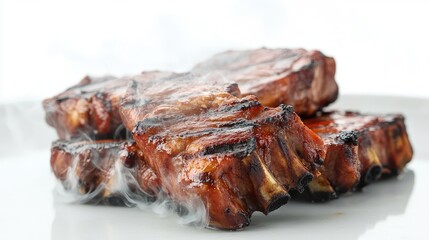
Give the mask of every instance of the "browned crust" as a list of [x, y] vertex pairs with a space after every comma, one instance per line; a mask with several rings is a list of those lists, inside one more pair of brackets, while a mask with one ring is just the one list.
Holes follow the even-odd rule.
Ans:
[[123, 96], [128, 85], [131, 80], [138, 81], [142, 81], [153, 78], [160, 78], [172, 75], [175, 73], [167, 72], [152, 71], [150, 72], [144, 72], [139, 75], [121, 78], [110, 77], [94, 78], [87, 76], [81, 80], [78, 84], [69, 88], [64, 92], [53, 97], [44, 100], [43, 104], [46, 114], [46, 120], [49, 125], [55, 128], [60, 139], [65, 140], [78, 137], [85, 136], [92, 139], [112, 139], [116, 137], [120, 134], [120, 127], [122, 123], [118, 110], [120, 99]]
[[327, 149], [327, 156], [323, 167], [321, 168], [322, 176], [310, 183], [308, 189], [311, 200], [318, 201], [325, 201], [338, 196], [338, 193], [359, 189], [380, 178], [381, 175], [387, 176], [396, 175], [403, 171], [406, 164], [412, 159], [413, 151], [406, 130], [403, 116], [399, 114], [379, 115], [362, 114], [355, 112], [327, 112], [313, 118], [305, 119], [304, 123], [311, 129], [321, 136]]
[[[255, 211], [267, 213], [286, 203], [291, 189], [302, 191], [311, 179], [319, 174], [317, 168], [324, 156], [323, 143], [317, 135], [307, 129], [290, 107], [268, 108], [261, 105], [254, 96], [238, 98], [229, 93], [231, 85], [211, 84], [218, 78], [212, 79], [204, 78], [204, 84], [200, 85], [201, 77], [185, 74], [179, 78], [165, 79], [158, 81], [132, 84], [121, 108], [122, 118], [127, 120], [124, 124], [131, 131], [147, 162], [161, 180], [162, 189], [176, 202], [186, 208], [196, 201], [202, 201], [207, 213], [209, 226], [224, 229], [238, 229], [248, 225], [251, 214]], [[196, 87], [188, 89], [189, 84]]]
[[[292, 105], [297, 113], [303, 115], [311, 115], [318, 110], [336, 100], [338, 93], [338, 87], [335, 81], [335, 62], [333, 58], [324, 55], [318, 51], [307, 51], [303, 49], [269, 49], [264, 48], [246, 51], [229, 51], [217, 55], [205, 62], [197, 65], [192, 71], [204, 75], [208, 73], [219, 74], [233, 82], [238, 83], [243, 92], [243, 96], [256, 95], [261, 103], [266, 106], [276, 107], [281, 104]], [[43, 106], [46, 112], [46, 121], [57, 130], [59, 138], [65, 140], [85, 135], [93, 139], [113, 139], [121, 134], [121, 120], [118, 110], [120, 98], [124, 95], [125, 90], [131, 80], [139, 82], [155, 78], [164, 78], [175, 74], [171, 72], [150, 71], [134, 76], [121, 78], [109, 77], [98, 78], [86, 77], [78, 84], [55, 96], [43, 101]]]
[[243, 96], [250, 95], [256, 95], [261, 103], [265, 106], [276, 107], [282, 104], [292, 105], [298, 115], [312, 115], [317, 111], [328, 105], [336, 100], [338, 95], [338, 87], [335, 81], [336, 64], [334, 59], [326, 56], [319, 51], [309, 51], [302, 49], [274, 49], [260, 48], [260, 49], [237, 51], [228, 51], [218, 54], [207, 60], [196, 65], [192, 71], [195, 73], [206, 73], [213, 72], [219, 74], [232, 81], [238, 84], [242, 92]]
[[[140, 151], [134, 141], [119, 141], [107, 140], [105, 141], [57, 141], [53, 143], [51, 150], [51, 167], [55, 175], [62, 183], [66, 190], [79, 196], [83, 196], [83, 202], [94, 202], [98, 201], [110, 203], [111, 198], [118, 197], [126, 201], [126, 194], [139, 194], [146, 199], [150, 198], [154, 198], [158, 195], [160, 188], [160, 184], [159, 180], [155, 174], [146, 163]], [[96, 192], [92, 197], [90, 194]], [[87, 194], [88, 198], [84, 198]]]

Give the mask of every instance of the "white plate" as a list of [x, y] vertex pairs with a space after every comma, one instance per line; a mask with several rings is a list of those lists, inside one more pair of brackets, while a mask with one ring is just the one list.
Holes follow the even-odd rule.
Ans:
[[162, 217], [151, 211], [144, 211], [134, 208], [66, 204], [55, 202], [52, 192], [56, 182], [49, 169], [49, 146], [55, 135], [52, 129], [48, 128], [44, 122], [42, 110], [39, 103], [24, 103], [0, 106], [0, 239], [161, 239], [234, 239], [329, 239], [428, 239], [427, 219], [429, 212], [428, 196], [429, 170], [429, 149], [427, 142], [429, 111], [429, 100], [423, 99], [371, 96], [343, 96], [336, 104], [336, 108], [359, 110], [367, 112], [403, 112], [406, 116], [408, 129], [415, 151], [415, 156], [405, 172], [398, 178], [380, 181], [365, 188], [363, 192], [346, 195], [337, 200], [322, 204], [313, 204], [293, 201], [267, 216], [257, 213], [253, 215], [251, 225], [242, 231], [234, 232], [216, 231], [178, 224], [178, 217], [173, 215]]

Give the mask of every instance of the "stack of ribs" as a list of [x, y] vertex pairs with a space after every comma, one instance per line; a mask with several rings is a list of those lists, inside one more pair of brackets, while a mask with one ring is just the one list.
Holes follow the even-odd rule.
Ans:
[[300, 195], [312, 201], [326, 201], [337, 197], [342, 193], [357, 190], [380, 178], [399, 174], [412, 157], [412, 149], [406, 132], [403, 115], [365, 115], [355, 112], [323, 111], [325, 107], [337, 99], [338, 87], [335, 81], [335, 60], [317, 51], [263, 48], [254, 50], [223, 52], [195, 66], [190, 72], [180, 73], [153, 71], [122, 78], [107, 77], [99, 78], [86, 77], [78, 84], [43, 102], [47, 122], [56, 129], [59, 139], [53, 143], [51, 151], [51, 168], [67, 192], [74, 193], [81, 202], [113, 204], [132, 204], [138, 201], [154, 201], [161, 198], [168, 198], [180, 209], [193, 212], [203, 209], [201, 223], [208, 227], [235, 230], [249, 225], [252, 212], [259, 211], [267, 214], [285, 204], [293, 196]]

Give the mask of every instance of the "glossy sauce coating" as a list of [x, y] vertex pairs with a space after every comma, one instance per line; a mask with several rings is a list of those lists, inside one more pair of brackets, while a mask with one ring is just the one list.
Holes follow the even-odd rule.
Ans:
[[154, 71], [147, 72], [134, 76], [119, 78], [111, 77], [95, 78], [87, 76], [81, 80], [81, 82], [74, 86], [69, 88], [62, 93], [43, 101], [43, 106], [45, 110], [47, 123], [56, 129], [59, 137], [64, 140], [81, 137], [81, 135], [95, 139], [114, 139], [116, 130], [121, 126], [122, 122], [120, 118], [118, 109], [120, 100], [123, 96], [128, 85], [131, 80], [138, 81], [143, 81], [153, 78], [161, 78], [175, 74], [171, 72], [165, 72]]
[[146, 163], [139, 148], [137, 146], [134, 141], [124, 141], [100, 140], [98, 141], [57, 141], [53, 143], [51, 150], [51, 167], [55, 175], [62, 183], [68, 192], [76, 194], [76, 199], [80, 199], [84, 202], [109, 201], [113, 196], [124, 200], [132, 195], [136, 197], [146, 197], [154, 198], [159, 194], [160, 188], [160, 183], [159, 179]]
[[219, 74], [233, 82], [237, 83], [243, 95], [255, 95], [264, 106], [276, 107], [281, 104], [292, 105], [297, 114], [302, 115], [312, 115], [317, 111], [335, 101], [338, 95], [338, 87], [335, 81], [335, 74], [336, 66], [333, 58], [325, 56], [319, 51], [309, 51], [302, 49], [276, 49], [260, 48], [260, 49], [236, 51], [228, 51], [218, 54], [207, 60], [198, 64], [193, 68], [192, 72], [197, 74], [208, 73]]
[[318, 136], [305, 127], [291, 107], [281, 106], [277, 108], [263, 107], [254, 95], [239, 99], [239, 92], [237, 85], [228, 83], [217, 75], [197, 76], [190, 74], [184, 74], [179, 77], [168, 78], [131, 84], [121, 106], [121, 116], [127, 129], [131, 131], [147, 162], [161, 180], [163, 189], [174, 201], [191, 210], [198, 203], [202, 203], [207, 214], [206, 224], [211, 227], [226, 229], [238, 229], [248, 225], [251, 215], [255, 210], [267, 213], [285, 204], [289, 197], [288, 191], [292, 189], [302, 191], [314, 175], [318, 175], [317, 167], [324, 155], [322, 141]]
[[[197, 65], [191, 72], [203, 75], [210, 74], [219, 75], [231, 82], [237, 82], [244, 96], [256, 95], [264, 106], [276, 107], [281, 104], [292, 105], [297, 113], [301, 115], [312, 115], [318, 110], [334, 101], [338, 94], [338, 87], [334, 79], [335, 71], [335, 62], [333, 58], [327, 57], [318, 51], [307, 51], [303, 49], [269, 49], [264, 48], [245, 51], [230, 51], [219, 54], [204, 62]], [[58, 136], [64, 140], [81, 137], [83, 135], [96, 139], [109, 139], [116, 138], [121, 132], [121, 121], [118, 110], [120, 99], [124, 96], [125, 90], [131, 81], [143, 82], [149, 79], [158, 78], [163, 78], [176, 75], [171, 72], [150, 71], [133, 76], [119, 78], [111, 77], [96, 78], [86, 77], [78, 84], [55, 96], [44, 101], [43, 105], [46, 112], [46, 121], [57, 130]], [[196, 86], [189, 85], [188, 84], [188, 89]]]
[[309, 184], [309, 192], [311, 193], [313, 200], [320, 201], [328, 200], [337, 196], [336, 193], [351, 191], [369, 184], [378, 179], [383, 173], [385, 176], [396, 175], [402, 171], [405, 166], [412, 158], [413, 152], [405, 127], [403, 116], [399, 114], [377, 115], [365, 114], [361, 114], [357, 112], [334, 112], [321, 113], [315, 117], [302, 120], [306, 126], [322, 137], [327, 149], [327, 155], [324, 165], [321, 169], [322, 175]]

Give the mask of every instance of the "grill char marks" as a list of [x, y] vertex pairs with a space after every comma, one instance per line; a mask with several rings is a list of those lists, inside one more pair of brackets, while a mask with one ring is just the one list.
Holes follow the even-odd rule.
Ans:
[[[128, 203], [122, 200], [145, 197], [152, 199], [159, 194], [175, 201], [179, 214], [185, 214], [202, 205], [207, 214], [207, 224], [212, 227], [227, 229], [238, 229], [248, 225], [253, 211], [260, 211], [267, 214], [289, 201], [289, 192], [302, 192], [313, 201], [325, 201], [337, 197], [340, 193], [360, 188], [379, 178], [381, 173], [387, 176], [400, 173], [413, 154], [405, 128], [403, 117], [399, 115], [379, 116], [360, 115], [356, 113], [326, 113], [305, 121], [315, 132], [308, 129], [293, 111], [308, 117], [337, 99], [338, 88], [335, 82], [335, 61], [318, 51], [262, 48], [248, 51], [231, 51], [219, 54], [195, 67], [191, 73], [145, 72], [134, 77], [93, 79], [88, 77], [64, 92], [43, 102], [47, 122], [56, 129], [61, 140], [52, 145], [51, 164], [54, 173], [68, 191], [87, 196], [84, 200], [93, 202], [98, 200], [108, 204]], [[136, 142], [130, 139], [130, 131]], [[87, 142], [78, 139], [91, 139]], [[111, 139], [129, 139], [120, 141]]]
[[124, 141], [102, 140], [93, 142], [81, 141], [60, 141], [53, 142], [51, 150], [51, 167], [55, 175], [62, 183], [66, 190], [72, 193], [76, 194], [76, 198], [80, 199], [84, 202], [93, 202], [100, 201], [109, 204], [114, 200], [126, 201], [128, 195], [133, 194], [137, 195], [148, 200], [154, 199], [159, 192], [160, 188], [160, 184], [159, 180], [155, 174], [146, 163], [141, 153], [134, 141]]
[[118, 78], [112, 77], [94, 78], [86, 76], [81, 82], [58, 95], [43, 101], [43, 106], [45, 110], [47, 123], [56, 129], [59, 137], [64, 140], [79, 137], [83, 135], [93, 139], [113, 139], [115, 131], [122, 123], [118, 110], [120, 99], [123, 96], [128, 85], [131, 80], [137, 81], [143, 81], [153, 78], [161, 78], [173, 75], [171, 72], [162, 72], [155, 71], [151, 72], [143, 72], [142, 74], [131, 77]]
[[[255, 211], [260, 211], [266, 214], [286, 203], [289, 198], [289, 189], [302, 189], [309, 177], [319, 175], [314, 159], [324, 158], [323, 142], [318, 136], [305, 127], [297, 115], [291, 111], [290, 107], [267, 108], [262, 106], [254, 96], [239, 98], [230, 93], [230, 84], [215, 74], [201, 77], [189, 74], [160, 81], [154, 80], [132, 85], [124, 99], [123, 106], [120, 111], [126, 127], [131, 131], [147, 162], [161, 180], [162, 190], [180, 205], [190, 209], [195, 202], [203, 202], [207, 215], [207, 224], [212, 227], [224, 229], [238, 229], [248, 225], [251, 214]], [[132, 106], [134, 102], [145, 102], [148, 104]]]
[[229, 51], [222, 53], [216, 55], [206, 61], [196, 65], [191, 72], [200, 74], [202, 73], [215, 72], [232, 81], [238, 83], [243, 95], [256, 95], [262, 104], [266, 106], [276, 107], [281, 104], [293, 105], [297, 113], [301, 115], [311, 115], [323, 107], [335, 101], [338, 95], [338, 87], [334, 78], [336, 65], [333, 58], [324, 56], [320, 51], [307, 51], [303, 49], [270, 49], [262, 48], [260, 49], [241, 51]]
[[[248, 50], [250, 51], [231, 51], [219, 54], [195, 67], [192, 72], [204, 75], [210, 73], [218, 77], [228, 79], [239, 84], [230, 84], [227, 90], [234, 96], [256, 95], [264, 106], [276, 107], [282, 104], [292, 105], [298, 114], [305, 115], [310, 115], [334, 101], [338, 94], [338, 88], [334, 78], [335, 72], [335, 62], [333, 58], [327, 57], [318, 51], [308, 51], [301, 49], [264, 49]], [[117, 78], [111, 77], [97, 78], [85, 77], [80, 83], [53, 97], [45, 100], [43, 104], [45, 109], [47, 122], [56, 129], [60, 139], [65, 140], [78, 137], [84, 135], [92, 139], [113, 139], [116, 129], [122, 124], [118, 111], [119, 103], [130, 81], [143, 82], [147, 79], [177, 77], [176, 73], [153, 71], [130, 77]], [[134, 104], [144, 105], [148, 98], [143, 98]], [[239, 90], [243, 90], [243, 95]]]
[[383, 174], [386, 176], [396, 175], [402, 171], [405, 166], [412, 158], [413, 151], [405, 129], [404, 118], [402, 115], [363, 115], [356, 112], [326, 112], [314, 118], [305, 119], [304, 122], [308, 127], [321, 136], [327, 149], [327, 154], [324, 165], [321, 169], [322, 175], [309, 184], [308, 189], [310, 199], [317, 201], [324, 201], [337, 197], [339, 192], [352, 191], [356, 188], [361, 188], [376, 180]]

